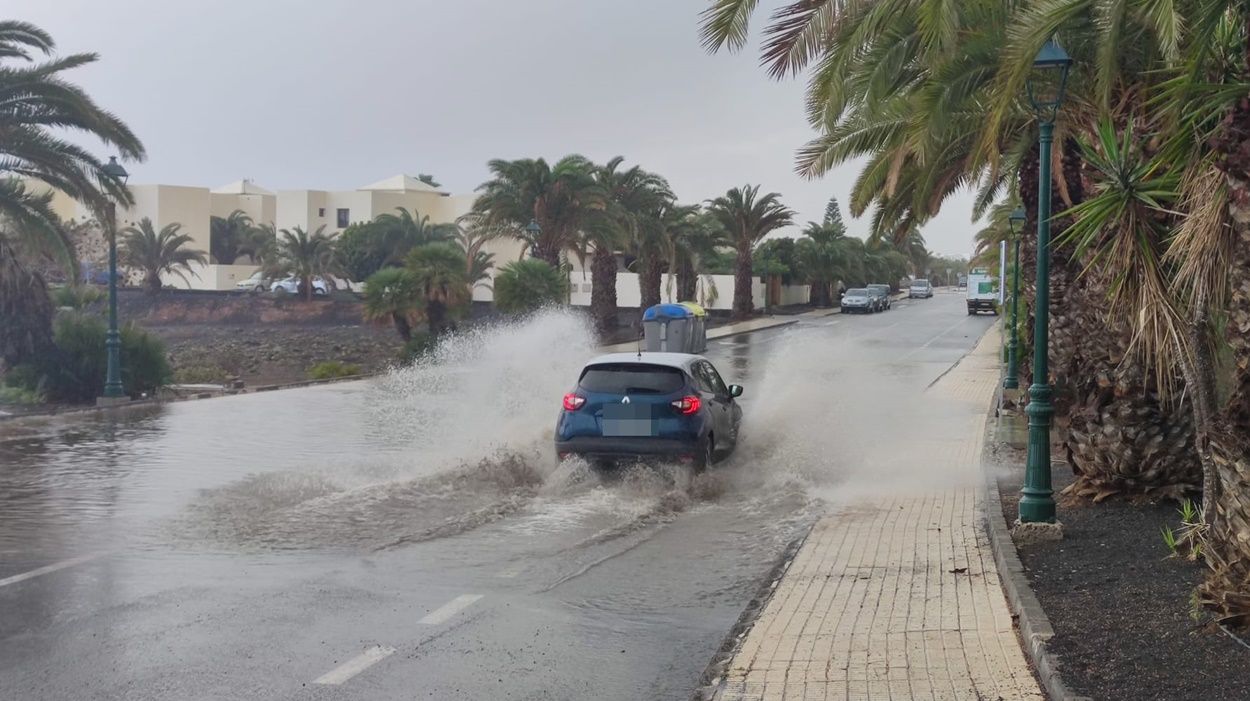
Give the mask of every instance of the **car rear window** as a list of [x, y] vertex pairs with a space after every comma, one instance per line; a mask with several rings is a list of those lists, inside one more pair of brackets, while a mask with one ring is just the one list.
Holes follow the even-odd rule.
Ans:
[[677, 368], [663, 366], [640, 364], [607, 364], [591, 366], [585, 369], [579, 381], [580, 388], [589, 392], [632, 394], [666, 394], [678, 391], [685, 383], [684, 374]]

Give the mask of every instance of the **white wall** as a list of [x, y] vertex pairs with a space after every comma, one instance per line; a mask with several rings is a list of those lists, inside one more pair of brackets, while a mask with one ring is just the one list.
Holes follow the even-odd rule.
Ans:
[[272, 195], [262, 195], [227, 193], [210, 193], [210, 212], [212, 216], [227, 217], [235, 210], [243, 210], [257, 225], [264, 224], [275, 224], [277, 220], [276, 211], [276, 197]]
[[780, 305], [805, 304], [810, 301], [810, 285], [787, 285], [781, 287], [781, 292]]
[[[696, 300], [675, 300], [676, 280], [670, 280], [671, 275], [666, 273], [661, 279], [661, 297], [663, 302], [693, 301], [708, 309], [723, 310], [732, 310], [734, 286], [734, 275], [702, 275], [698, 277]], [[617, 299], [618, 307], [636, 308], [642, 305], [637, 273], [618, 272], [616, 282]], [[571, 303], [576, 306], [590, 306], [592, 283], [589, 272], [574, 271], [570, 273]], [[756, 309], [763, 309], [765, 286], [760, 278], [753, 278], [753, 298]], [[783, 289], [783, 301], [788, 295], [797, 296], [807, 292], [788, 287]]]

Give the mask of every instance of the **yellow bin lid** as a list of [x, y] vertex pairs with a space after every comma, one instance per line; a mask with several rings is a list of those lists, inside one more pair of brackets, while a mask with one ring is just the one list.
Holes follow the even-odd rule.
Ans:
[[699, 317], [706, 316], [706, 311], [699, 305], [693, 302], [681, 302], [680, 305], [685, 307], [692, 311], [694, 315]]

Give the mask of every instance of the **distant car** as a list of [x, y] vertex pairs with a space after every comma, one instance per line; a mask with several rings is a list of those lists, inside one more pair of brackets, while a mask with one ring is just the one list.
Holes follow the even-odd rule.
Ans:
[[235, 285], [236, 290], [250, 292], [263, 292], [269, 285], [267, 279], [261, 271], [257, 271], [251, 276], [245, 280], [237, 281]]
[[742, 411], [736, 399], [744, 392], [740, 385], [726, 385], [712, 363], [702, 356], [682, 353], [643, 352], [611, 354], [592, 359], [581, 371], [576, 387], [564, 396], [555, 431], [555, 449], [560, 459], [579, 455], [598, 467], [607, 467], [629, 460], [672, 459], [690, 463], [700, 472], [733, 451], [737, 443]]
[[877, 309], [877, 303], [869, 294], [869, 290], [862, 288], [854, 288], [847, 291], [843, 296], [841, 302], [841, 310], [843, 314], [858, 313], [874, 313]]
[[909, 298], [931, 298], [933, 295], [933, 288], [929, 281], [924, 279], [918, 279], [913, 281], [909, 287]]
[[892, 305], [892, 301], [890, 297], [890, 286], [885, 284], [870, 284], [866, 286], [868, 291], [877, 301], [879, 310], [889, 310]]
[[[270, 286], [270, 291], [279, 294], [298, 294], [300, 281], [298, 277], [288, 277], [273, 282]], [[320, 277], [315, 277], [312, 282], [314, 296], [325, 296], [329, 294], [330, 288], [326, 280]]]

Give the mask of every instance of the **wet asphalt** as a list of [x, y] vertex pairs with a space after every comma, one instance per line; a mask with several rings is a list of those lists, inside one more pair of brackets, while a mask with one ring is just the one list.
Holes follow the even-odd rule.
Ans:
[[0, 423], [0, 699], [685, 699], [777, 557], [816, 518], [866, 483], [882, 489], [880, 464], [924, 462], [906, 451], [907, 422], [941, 420], [923, 413], [922, 390], [972, 348], [994, 317], [967, 317], [961, 296], [942, 290], [934, 299], [898, 302], [893, 311], [869, 316], [832, 316], [710, 343], [708, 354], [727, 381], [745, 384], [743, 441], [735, 455], [705, 476], [693, 477], [680, 468], [632, 469], [605, 478], [573, 463], [555, 467], [548, 445], [558, 403], [588, 347], [549, 339], [572, 333], [557, 320], [475, 341], [473, 346], [506, 347], [454, 369], [435, 367], [393, 378], [135, 409], [108, 416]]

